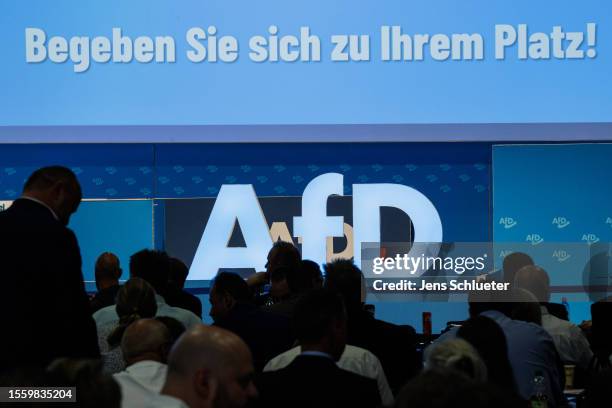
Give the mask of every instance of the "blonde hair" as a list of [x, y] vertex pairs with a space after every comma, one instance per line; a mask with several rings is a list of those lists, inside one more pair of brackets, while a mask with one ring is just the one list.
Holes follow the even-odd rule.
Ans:
[[487, 370], [486, 366], [478, 353], [471, 344], [462, 339], [454, 338], [435, 343], [426, 349], [425, 354], [425, 369], [440, 369], [444, 370], [451, 369], [458, 371], [479, 382], [487, 382]]

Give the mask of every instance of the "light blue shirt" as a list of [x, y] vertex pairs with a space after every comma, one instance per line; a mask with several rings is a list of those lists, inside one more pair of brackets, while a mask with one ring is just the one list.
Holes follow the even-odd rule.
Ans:
[[[560, 371], [559, 362], [553, 339], [543, 328], [535, 324], [511, 319], [499, 311], [489, 310], [480, 314], [491, 319], [497, 323], [505, 334], [508, 350], [508, 356], [520, 396], [525, 399], [529, 399], [533, 392], [533, 381], [536, 371], [541, 371], [545, 379], [547, 394], [551, 406], [560, 406], [565, 404], [560, 381]], [[456, 337], [457, 327], [439, 337], [438, 341]]]
[[[192, 312], [181, 308], [169, 306], [162, 296], [156, 294], [157, 310], [156, 316], [166, 316], [175, 318], [182, 323], [188, 329], [197, 324], [201, 324], [202, 322], [200, 318]], [[111, 305], [97, 311], [92, 315], [98, 328], [110, 324], [119, 322], [119, 318], [117, 314], [115, 305]]]

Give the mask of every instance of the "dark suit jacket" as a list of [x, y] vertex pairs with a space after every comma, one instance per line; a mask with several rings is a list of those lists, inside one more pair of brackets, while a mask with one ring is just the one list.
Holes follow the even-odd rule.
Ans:
[[214, 325], [231, 331], [238, 335], [249, 347], [253, 356], [253, 360], [256, 371], [261, 371], [267, 362], [281, 353], [291, 348], [294, 343], [294, 336], [291, 328], [289, 319], [283, 316], [265, 312], [253, 305], [239, 303], [234, 306], [228, 316], [215, 322]]
[[173, 284], [169, 284], [162, 295], [168, 305], [191, 311], [199, 317], [202, 318], [202, 303], [198, 297]]
[[0, 367], [6, 369], [26, 365], [44, 366], [57, 357], [99, 357], [95, 323], [91, 315], [89, 302], [84, 288], [79, 247], [74, 233], [55, 219], [48, 208], [31, 200], [17, 199], [10, 208], [0, 214], [0, 273], [2, 277], [0, 288], [0, 318], [3, 328], [0, 338]]
[[347, 344], [364, 348], [376, 355], [379, 359], [386, 375], [392, 392], [397, 393], [408, 379], [417, 374], [421, 367], [421, 361], [417, 354], [416, 348], [417, 344], [416, 331], [410, 326], [400, 326], [376, 319], [370, 314], [362, 309], [348, 314], [348, 335]]
[[311, 408], [329, 407], [340, 408], [344, 407], [359, 408], [376, 407], [380, 405], [380, 397], [376, 381], [339, 368], [334, 361], [329, 358], [321, 356], [308, 356], [300, 355], [289, 365], [285, 368], [277, 371], [265, 372], [256, 378], [255, 384], [259, 392], [259, 399], [256, 405], [263, 408], [274, 407]]

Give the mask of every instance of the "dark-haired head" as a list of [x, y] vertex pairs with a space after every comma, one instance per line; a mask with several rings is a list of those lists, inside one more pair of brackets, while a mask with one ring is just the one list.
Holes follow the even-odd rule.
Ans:
[[361, 309], [362, 300], [361, 298], [363, 275], [360, 269], [356, 266], [352, 260], [339, 259], [325, 265], [325, 280], [324, 287], [336, 293], [340, 294], [343, 298], [349, 313], [353, 311]]
[[148, 282], [155, 290], [159, 294], [163, 296], [168, 285], [170, 270], [170, 259], [166, 252], [155, 250], [144, 249], [130, 256], [130, 277], [135, 277], [140, 278]]
[[226, 272], [221, 272], [215, 278], [212, 284], [209, 298], [211, 306], [210, 315], [215, 321], [225, 318], [230, 312], [236, 304], [243, 303], [252, 303], [252, 294], [246, 282], [238, 274]]
[[307, 292], [300, 297], [294, 309], [293, 321], [296, 337], [301, 346], [303, 351], [319, 351], [327, 353], [338, 361], [343, 352], [346, 344], [346, 312], [342, 298], [337, 294], [325, 289], [318, 289]]

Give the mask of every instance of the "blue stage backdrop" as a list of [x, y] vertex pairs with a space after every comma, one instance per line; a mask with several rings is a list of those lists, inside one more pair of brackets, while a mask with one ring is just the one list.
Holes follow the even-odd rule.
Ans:
[[559, 287], [560, 292], [553, 293], [552, 301], [560, 302], [565, 296], [570, 302], [570, 319], [576, 323], [590, 316], [590, 302], [602, 297], [602, 293], [594, 294], [588, 288], [593, 285], [609, 286], [611, 277], [609, 244], [612, 240], [612, 189], [609, 182], [612, 177], [612, 144], [569, 144], [565, 145], [493, 145], [493, 215], [494, 237], [499, 249], [497, 256], [498, 265], [507, 248], [515, 248], [531, 254], [535, 262], [547, 270], [551, 278], [551, 285]]

